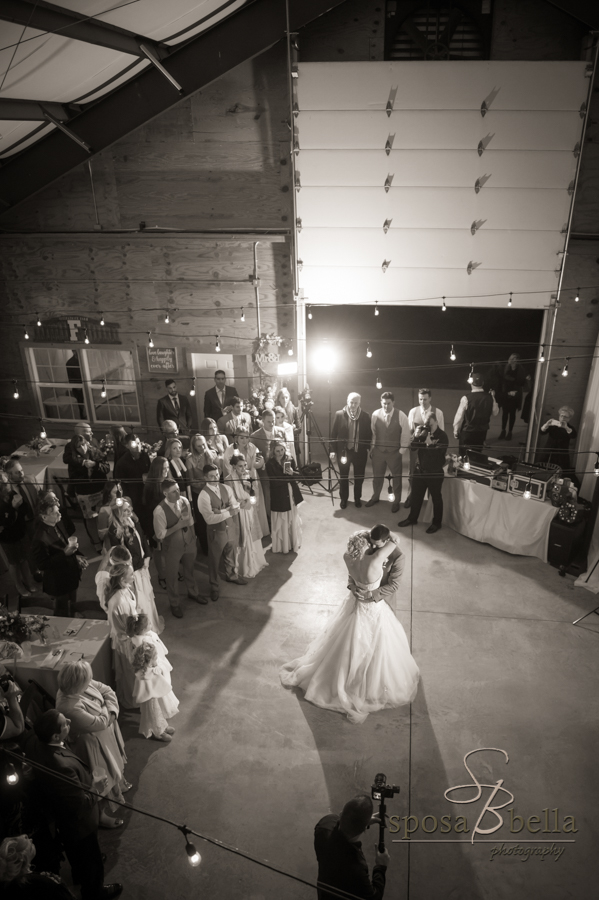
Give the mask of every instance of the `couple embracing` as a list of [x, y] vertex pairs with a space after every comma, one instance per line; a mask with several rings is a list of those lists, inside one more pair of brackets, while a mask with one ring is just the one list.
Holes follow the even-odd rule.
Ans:
[[348, 573], [349, 595], [331, 620], [326, 630], [311, 643], [303, 656], [283, 666], [280, 673], [282, 683], [289, 687], [296, 686], [304, 690], [306, 699], [318, 706], [346, 713], [350, 722], [361, 724], [370, 712], [411, 703], [416, 695], [419, 677], [419, 670], [411, 654], [405, 631], [388, 604], [396, 597], [405, 560], [397, 539], [385, 525], [377, 525], [370, 531], [358, 531], [350, 536], [344, 558]]

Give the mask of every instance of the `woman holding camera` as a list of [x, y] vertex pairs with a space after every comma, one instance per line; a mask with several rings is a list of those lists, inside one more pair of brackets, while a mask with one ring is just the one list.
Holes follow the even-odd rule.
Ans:
[[296, 552], [300, 549], [302, 540], [302, 524], [296, 507], [304, 500], [294, 477], [297, 468], [288, 454], [286, 444], [282, 441], [273, 441], [271, 447], [271, 455], [266, 464], [266, 472], [270, 483], [271, 505], [271, 516], [272, 552], [288, 553], [290, 550]]

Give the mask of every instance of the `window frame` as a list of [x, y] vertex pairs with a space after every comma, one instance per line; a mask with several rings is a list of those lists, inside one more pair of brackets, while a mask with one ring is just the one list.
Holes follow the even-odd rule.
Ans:
[[[35, 350], [46, 349], [72, 351], [77, 350], [80, 356], [82, 378], [81, 387], [90, 424], [109, 428], [113, 425], [124, 425], [141, 426], [142, 397], [138, 386], [140, 382], [140, 373], [137, 346], [133, 344], [119, 344], [107, 343], [83, 345], [80, 341], [71, 344], [44, 342], [36, 342], [31, 345], [20, 342], [41, 419], [45, 422], [70, 424], [81, 420], [81, 418], [63, 418], [49, 417], [45, 413], [41, 389], [47, 387], [63, 388], [70, 390], [79, 386], [71, 383], [40, 381], [38, 374], [38, 364], [35, 358]], [[107, 385], [107, 389], [123, 388], [134, 391], [137, 400], [138, 416], [137, 420], [105, 420], [97, 418], [93, 396], [93, 390], [101, 389], [102, 380], [91, 381], [89, 363], [86, 354], [97, 350], [127, 352], [131, 354], [134, 376], [133, 382], [123, 382]]]

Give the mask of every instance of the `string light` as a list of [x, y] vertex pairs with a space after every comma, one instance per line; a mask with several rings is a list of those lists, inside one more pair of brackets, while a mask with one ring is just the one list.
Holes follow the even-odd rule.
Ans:
[[29, 340], [29, 336], [27, 328], [27, 326], [24, 326], [24, 336], [25, 340]]
[[152, 348], [154, 347], [154, 343], [152, 339], [152, 334], [150, 330], [148, 333], [147, 331], [148, 337], [148, 345], [151, 349]]
[[194, 397], [196, 393], [195, 386], [196, 381], [196, 377], [194, 375], [192, 378], [192, 385], [190, 390], [189, 393], [191, 397]]
[[442, 300], [443, 300], [442, 305], [442, 312], [444, 312], [448, 309], [447, 308], [445, 300], [445, 297], [443, 297]]
[[242, 306], [241, 310], [241, 314], [240, 319], [241, 322], [245, 322], [245, 316], [244, 309]]
[[529, 476], [529, 480], [525, 490], [524, 491], [523, 495], [523, 499], [527, 500], [531, 499], [532, 493], [532, 480], [531, 476]]
[[455, 361], [456, 359], [456, 353], [455, 355], [453, 344], [451, 346], [450, 359], [451, 361]]
[[89, 345], [90, 342], [87, 329], [86, 327], [84, 330], [84, 343], [88, 345]]
[[170, 317], [168, 309], [165, 314], [164, 323], [166, 324], [170, 324]]
[[379, 370], [377, 370], [376, 387], [379, 391], [382, 387], [382, 382], [380, 377]]
[[577, 289], [575, 298], [575, 302], [579, 302], [580, 298], [580, 290], [578, 287]]
[[100, 325], [103, 326], [105, 325], [105, 322], [104, 317], [102, 312], [101, 314]]
[[16, 380], [13, 380], [14, 389], [13, 396], [14, 399], [18, 399], [19, 395], [18, 384]]
[[287, 352], [289, 356], [293, 356], [294, 354], [293, 346], [290, 345]]
[[595, 476], [599, 476], [599, 452], [597, 452], [597, 459], [594, 468], [594, 474]]
[[366, 355], [368, 359], [372, 357], [372, 353], [369, 342], [367, 345]]
[[42, 327], [42, 323], [38, 313], [36, 311], [36, 317], [37, 321], [36, 323], [38, 327]]
[[544, 343], [541, 347], [540, 355], [539, 358], [539, 362], [543, 363], [545, 361], [544, 348]]
[[469, 384], [473, 384], [474, 365], [471, 362], [470, 372], [467, 380]]
[[106, 387], [106, 383], [104, 379], [102, 381], [101, 398], [106, 398], [107, 394]]
[[395, 496], [392, 485], [391, 480], [391, 475], [387, 475], [388, 481], [389, 481], [388, 490], [388, 501], [392, 503], [396, 502], [395, 501]]
[[376, 316], [380, 316], [379, 315], [378, 301], [375, 301], [374, 315]]
[[340, 463], [343, 465], [346, 465], [347, 463], [347, 457], [344, 452], [341, 457], [340, 459]]
[[512, 305], [512, 293], [511, 291], [509, 297], [507, 305], [509, 307], [513, 306]]
[[122, 507], [123, 505], [123, 494], [122, 490], [121, 485], [119, 482], [118, 484], [115, 502], [117, 507]]
[[46, 439], [47, 435], [44, 424], [43, 419], [40, 418], [40, 429], [41, 427], [40, 434], [40, 438], [42, 439]]
[[462, 464], [462, 468], [467, 471], [470, 469], [470, 464], [469, 457], [468, 453], [466, 453], [463, 458]]
[[220, 341], [219, 343], [219, 338], [217, 335], [216, 337], [215, 352], [219, 353], [221, 352]]
[[6, 779], [7, 783], [11, 786], [18, 784], [19, 780], [19, 775], [13, 763], [8, 763], [5, 769]]
[[563, 377], [567, 377], [568, 375], [568, 365], [570, 358], [568, 357], [567, 356], [566, 361], [561, 373]]
[[308, 309], [307, 318], [311, 320], [313, 319], [313, 315], [311, 309], [311, 307], [308, 307]]

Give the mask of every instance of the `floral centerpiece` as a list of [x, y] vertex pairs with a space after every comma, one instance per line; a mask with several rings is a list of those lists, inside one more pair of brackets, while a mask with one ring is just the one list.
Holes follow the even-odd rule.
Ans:
[[17, 612], [10, 612], [4, 608], [0, 608], [0, 643], [5, 641], [20, 645], [25, 641], [39, 639], [42, 643], [46, 643], [45, 631], [49, 626], [50, 617], [41, 615], [23, 615]]
[[39, 435], [32, 437], [32, 439], [24, 445], [38, 454], [47, 453], [54, 446], [47, 437], [43, 438]]

